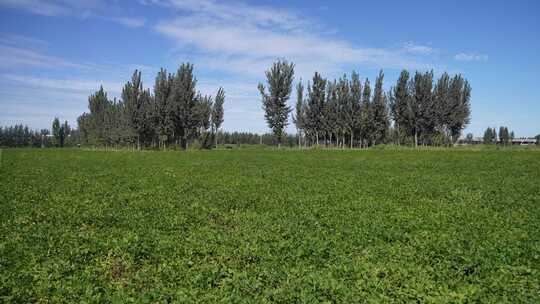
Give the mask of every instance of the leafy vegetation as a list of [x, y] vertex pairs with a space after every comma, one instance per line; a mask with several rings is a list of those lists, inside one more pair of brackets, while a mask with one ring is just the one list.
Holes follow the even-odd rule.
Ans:
[[415, 150], [267, 150], [253, 149], [177, 152], [108, 152], [65, 149], [2, 150], [0, 175], [0, 298], [6, 302], [220, 302], [412, 302], [540, 302], [540, 153], [536, 150], [521, 151]]

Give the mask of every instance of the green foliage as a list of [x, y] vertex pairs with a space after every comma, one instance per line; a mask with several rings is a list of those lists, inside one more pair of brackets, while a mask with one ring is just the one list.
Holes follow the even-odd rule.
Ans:
[[381, 69], [376, 81], [373, 99], [373, 108], [372, 113], [373, 117], [372, 126], [373, 130], [372, 135], [372, 140], [373, 144], [379, 143], [383, 143], [386, 139], [387, 134], [390, 124], [388, 112], [387, 97], [384, 92], [382, 87], [383, 83], [384, 75]]
[[30, 128], [21, 124], [5, 127], [0, 127], [0, 147], [47, 147], [53, 144], [51, 140], [46, 136], [50, 134], [48, 129], [39, 130], [30, 130]]
[[288, 100], [292, 91], [292, 83], [294, 79], [294, 63], [289, 63], [285, 60], [277, 60], [269, 70], [265, 72], [268, 88], [268, 92], [263, 84], [259, 83], [258, 88], [262, 98], [262, 107], [265, 112], [265, 118], [268, 126], [276, 137], [279, 145], [280, 145], [284, 134], [284, 130], [288, 123], [288, 116], [291, 110], [287, 103]]
[[488, 127], [485, 131], [483, 137], [483, 143], [486, 144], [496, 144], [497, 140], [497, 134], [495, 128], [492, 128]]
[[429, 150], [399, 149], [393, 146], [380, 146], [373, 150], [287, 150], [283, 151], [255, 149], [176, 152], [110, 152], [61, 149], [10, 149], [2, 151], [0, 178], [0, 298], [7, 303], [45, 303], [49, 302], [96, 303], [144, 302], [209, 303], [319, 303], [406, 302], [439, 303], [538, 303], [540, 286], [540, 195], [538, 191], [540, 160], [538, 150], [452, 150], [436, 148]]
[[102, 87], [94, 94], [89, 97], [89, 113], [83, 113], [77, 120], [81, 139], [83, 143], [96, 146], [127, 146], [136, 145], [139, 149], [143, 147], [155, 147], [164, 148], [168, 145], [180, 145], [183, 149], [187, 148], [189, 142], [196, 140], [204, 141], [202, 137], [207, 138], [206, 131], [212, 127], [212, 134], [223, 124], [223, 105], [225, 96], [222, 87], [218, 91], [214, 105], [210, 96], [203, 96], [196, 91], [196, 81], [193, 71], [193, 65], [185, 62], [179, 68], [176, 74], [168, 74], [165, 69], [161, 69], [156, 76], [153, 93], [148, 89], [143, 88], [140, 71], [135, 70], [131, 80], [124, 85], [121, 101], [109, 100], [106, 93]]

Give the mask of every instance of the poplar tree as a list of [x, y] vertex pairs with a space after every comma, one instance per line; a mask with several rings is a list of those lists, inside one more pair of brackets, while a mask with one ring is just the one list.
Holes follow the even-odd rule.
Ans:
[[69, 125], [67, 119], [61, 127], [61, 138], [60, 145], [62, 148], [65, 144], [66, 140], [69, 136], [71, 132], [71, 128]]
[[208, 95], [203, 96], [199, 94], [197, 99], [197, 103], [195, 109], [196, 116], [197, 122], [197, 131], [202, 148], [209, 149], [213, 146], [212, 134], [208, 134], [208, 130], [211, 128], [212, 124], [211, 119], [213, 103], [212, 101], [212, 97]]
[[55, 145], [58, 146], [60, 145], [62, 139], [63, 142], [63, 137], [61, 140], [61, 138], [63, 135], [61, 129], [60, 121], [59, 121], [58, 117], [55, 117], [52, 124], [52, 133], [55, 140]]
[[389, 126], [389, 119], [387, 105], [387, 98], [383, 90], [383, 83], [384, 75], [381, 69], [376, 81], [375, 88], [373, 97], [372, 118], [372, 135], [373, 145], [379, 142], [383, 143], [386, 138]]
[[122, 91], [122, 99], [124, 104], [127, 117], [128, 127], [132, 135], [136, 137], [137, 149], [141, 149], [141, 138], [143, 131], [143, 124], [146, 96], [142, 96], [143, 92], [141, 77], [141, 71], [135, 70], [132, 77], [132, 80], [126, 83]]
[[175, 136], [180, 140], [180, 145], [182, 149], [187, 149], [190, 136], [193, 136], [194, 131], [196, 130], [197, 122], [195, 111], [196, 103], [196, 93], [195, 88], [196, 84], [196, 80], [193, 74], [193, 65], [188, 63], [184, 63], [179, 68], [172, 82], [172, 89], [169, 101], [168, 100], [169, 114], [171, 118]]
[[492, 130], [489, 126], [484, 132], [483, 139], [483, 143], [486, 144], [490, 144], [492, 143], [492, 139], [493, 135]]
[[303, 97], [304, 91], [304, 87], [301, 79], [296, 86], [296, 92], [297, 98], [295, 108], [295, 112], [292, 116], [293, 123], [295, 124], [297, 131], [298, 140], [298, 144], [301, 148], [302, 142], [301, 144], [302, 132], [305, 128], [305, 109]]
[[424, 144], [426, 138], [434, 133], [435, 125], [435, 118], [433, 106], [432, 90], [433, 82], [433, 71], [424, 73], [416, 72], [410, 84], [412, 98], [411, 99], [409, 111], [410, 117], [412, 121], [412, 130], [409, 131], [414, 135], [415, 146], [419, 145], [418, 144], [419, 135], [422, 139]]
[[[347, 133], [353, 134], [354, 123], [356, 112], [355, 106], [351, 94], [351, 84], [345, 75], [338, 81], [337, 92], [337, 107], [338, 115], [337, 113], [338, 120], [339, 130], [341, 137], [341, 147], [345, 147], [345, 137]], [[350, 136], [351, 144], [350, 146], [352, 147], [352, 136]]]
[[452, 141], [455, 142], [459, 137], [462, 131], [470, 121], [470, 106], [471, 88], [467, 80], [463, 79], [461, 75], [455, 75], [450, 82], [449, 95], [449, 110], [444, 115], [448, 118]]
[[291, 110], [287, 103], [292, 90], [292, 82], [294, 78], [294, 63], [289, 63], [285, 60], [279, 60], [274, 63], [270, 70], [266, 71], [266, 75], [268, 86], [268, 92], [263, 84], [259, 83], [258, 88], [262, 97], [262, 107], [265, 112], [265, 118], [269, 127], [272, 131], [277, 140], [279, 146], [281, 146], [282, 139], [284, 134], [284, 130], [288, 123], [288, 116]]
[[322, 128], [324, 131], [324, 135], [325, 145], [328, 145], [328, 140], [332, 144], [333, 135], [339, 133], [339, 115], [337, 96], [337, 83], [335, 80], [332, 82], [328, 82], [327, 85], [327, 94], [326, 92], [327, 99], [324, 105], [322, 115]]
[[371, 93], [371, 88], [369, 80], [367, 77], [364, 83], [364, 87], [362, 97], [362, 101], [360, 113], [360, 137], [362, 145], [367, 147], [369, 144], [369, 138], [371, 137], [372, 127], [372, 116]]
[[434, 89], [433, 98], [433, 102], [434, 112], [433, 110], [436, 131], [442, 134], [446, 138], [450, 139], [451, 143], [453, 135], [451, 128], [453, 124], [453, 121], [451, 116], [451, 112], [454, 111], [455, 104], [451, 102], [450, 97], [450, 79], [449, 75], [445, 71], [437, 81]]
[[154, 96], [156, 107], [156, 119], [158, 139], [160, 144], [165, 148], [166, 143], [172, 139], [173, 131], [174, 128], [172, 120], [169, 114], [169, 107], [168, 103], [171, 95], [173, 79], [172, 75], [168, 74], [166, 70], [162, 68], [157, 74], [154, 87]]
[[353, 119], [348, 123], [351, 123], [352, 127], [350, 131], [350, 147], [353, 148], [354, 142], [354, 135], [359, 132], [361, 120], [360, 113], [361, 115], [362, 93], [362, 86], [359, 75], [354, 70], [351, 77], [350, 92], [351, 96], [350, 97], [350, 105], [349, 107], [351, 112], [349, 118]]
[[224, 120], [224, 110], [223, 105], [225, 101], [225, 91], [220, 87], [216, 95], [212, 110], [211, 121], [212, 119], [212, 129], [214, 134], [215, 140], [215, 145], [217, 148], [218, 142], [218, 138], [219, 130]]
[[323, 79], [319, 73], [316, 71], [312, 79], [313, 83], [311, 86], [308, 83], [308, 96], [306, 116], [307, 118], [307, 122], [306, 124], [311, 133], [315, 135], [316, 146], [319, 146], [319, 138], [322, 131], [323, 115], [324, 107], [326, 96], [326, 79]]
[[396, 86], [391, 89], [389, 95], [389, 102], [390, 112], [391, 116], [394, 121], [394, 127], [396, 131], [397, 135], [397, 144], [399, 145], [402, 134], [409, 135], [408, 132], [411, 128], [412, 123], [411, 118], [409, 114], [409, 108], [410, 96], [408, 83], [409, 81], [409, 72], [406, 70], [402, 70], [396, 84]]

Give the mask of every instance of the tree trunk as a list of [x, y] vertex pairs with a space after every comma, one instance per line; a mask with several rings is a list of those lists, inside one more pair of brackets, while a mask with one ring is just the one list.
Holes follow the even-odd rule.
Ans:
[[414, 138], [415, 143], [415, 147], [416, 149], [418, 145], [418, 141], [417, 132], [415, 129]]
[[354, 135], [354, 134], [351, 130], [350, 139], [350, 148], [353, 149]]
[[332, 142], [333, 135], [332, 137], [332, 135], [334, 134], [330, 133], [329, 136], [330, 145], [334, 144]]
[[316, 136], [316, 145], [318, 148], [319, 144], [319, 140], [318, 131], [315, 132]]
[[399, 126], [396, 122], [396, 126], [397, 142], [398, 147], [400, 144], [400, 137], [399, 130]]

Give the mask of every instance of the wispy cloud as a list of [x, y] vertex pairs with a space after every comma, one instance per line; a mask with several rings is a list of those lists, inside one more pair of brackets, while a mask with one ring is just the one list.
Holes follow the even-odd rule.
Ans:
[[67, 13], [66, 7], [54, 3], [50, 3], [46, 1], [34, 0], [0, 0], [0, 6], [13, 9], [17, 9], [24, 10], [31, 13], [40, 15], [49, 16], [55, 16]]
[[86, 11], [95, 9], [102, 6], [102, 1], [98, 0], [83, 0], [79, 1], [59, 0], [0, 0], [0, 6], [8, 8], [21, 10], [38, 15], [49, 16], [57, 16], [77, 13], [82, 14]]
[[127, 27], [135, 28], [144, 26], [146, 22], [147, 21], [143, 18], [139, 18], [121, 17], [107, 17], [109, 18], [105, 18], [105, 19], [118, 23]]
[[293, 12], [263, 7], [250, 6], [240, 3], [218, 3], [210, 0], [194, 1], [170, 1], [157, 1], [163, 5], [167, 5], [180, 11], [183, 16], [160, 22], [154, 27], [156, 31], [172, 39], [180, 51], [195, 47], [200, 53], [197, 59], [208, 67], [237, 73], [254, 74], [260, 75], [272, 60], [279, 57], [284, 57], [295, 62], [299, 70], [311, 73], [316, 70], [320, 71], [327, 69], [333, 72], [344, 69], [349, 70], [351, 66], [360, 65], [378, 68], [417, 68], [421, 69], [431, 67], [429, 61], [419, 60], [418, 55], [428, 56], [434, 51], [429, 47], [408, 43], [398, 48], [377, 48], [361, 47], [331, 36], [321, 34], [313, 29], [318, 27], [314, 22]]
[[48, 46], [49, 44], [48, 42], [37, 38], [24, 36], [20, 35], [5, 33], [0, 33], [0, 45], [18, 46], [22, 45], [33, 48], [43, 48]]
[[153, 4], [157, 4], [201, 16], [211, 16], [220, 20], [236, 23], [240, 21], [260, 26], [292, 30], [306, 25], [306, 20], [296, 13], [289, 10], [258, 6], [253, 6], [245, 4], [241, 2], [231, 2], [225, 3], [212, 0], [147, 0], [140, 3]]
[[86, 69], [93, 68], [89, 65], [71, 62], [63, 58], [47, 55], [37, 51], [22, 47], [0, 44], [0, 68], [29, 67], [41, 67], [58, 69], [59, 68], [73, 68]]
[[50, 89], [83, 93], [87, 96], [92, 92], [98, 90], [100, 86], [103, 86], [107, 91], [120, 94], [123, 83], [121, 82], [113, 82], [100, 79], [90, 80], [92, 79], [70, 79], [54, 78], [36, 77], [24, 75], [10, 74], [3, 74], [0, 78], [20, 84], [24, 84], [32, 87]]
[[463, 53], [459, 53], [454, 56], [454, 59], [460, 61], [487, 61], [489, 56], [480, 54], [474, 53], [467, 53], [461, 52]]
[[115, 22], [124, 26], [133, 28], [145, 26], [145, 18], [140, 18], [128, 17], [121, 14], [114, 14], [114, 12], [118, 13], [119, 9], [110, 4], [100, 0], [79, 0], [75, 1], [67, 0], [0, 0], [0, 7], [19, 10], [38, 15], [45, 16], [72, 16], [79, 17], [83, 19], [90, 18], [98, 18]]
[[434, 49], [430, 46], [417, 44], [411, 41], [404, 43], [403, 48], [406, 52], [410, 52], [411, 53], [428, 55], [434, 53]]

